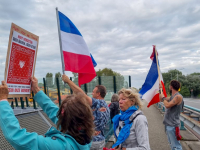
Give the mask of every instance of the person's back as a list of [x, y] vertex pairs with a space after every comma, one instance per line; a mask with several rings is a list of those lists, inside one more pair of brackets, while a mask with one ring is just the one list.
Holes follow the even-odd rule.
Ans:
[[[106, 140], [105, 139], [104, 132], [103, 132], [106, 125], [109, 119], [109, 114], [110, 112], [108, 107], [105, 101], [101, 99], [101, 100], [93, 98], [91, 99], [94, 101], [95, 101], [91, 107], [93, 111], [94, 121], [93, 120], [95, 127], [95, 131], [100, 131], [99, 135], [93, 136], [93, 142], [96, 141]], [[106, 108], [102, 110], [101, 109], [101, 108]]]
[[95, 136], [93, 136], [92, 143], [90, 150], [102, 150], [105, 144], [105, 142], [104, 129], [110, 117], [110, 111], [107, 104], [104, 99], [104, 98], [106, 94], [106, 88], [104, 86], [100, 85], [99, 85], [95, 87], [92, 94], [93, 96], [92, 101], [92, 105], [91, 107], [93, 111], [94, 120], [95, 130]]
[[112, 120], [114, 116], [120, 113], [119, 104], [118, 102], [112, 102], [109, 108], [110, 108], [110, 116], [111, 120]]
[[105, 101], [104, 102], [104, 98], [106, 94], [106, 90], [105, 86], [99, 85], [94, 88], [92, 94], [92, 98], [86, 95], [84, 91], [70, 80], [68, 76], [64, 75], [62, 77], [64, 82], [67, 83], [74, 92], [81, 92], [85, 96], [88, 103], [91, 106], [93, 113], [94, 120], [93, 120], [95, 127], [95, 133], [92, 140], [92, 144], [90, 149], [96, 150], [103, 149], [103, 148], [105, 144], [105, 139], [103, 131], [109, 119], [110, 115], [110, 111]]
[[93, 121], [92, 112], [90, 107], [86, 101], [84, 94], [78, 93], [75, 95], [67, 96], [65, 100], [62, 103], [59, 109], [44, 92], [40, 91], [36, 77], [32, 79], [32, 91], [35, 93], [34, 100], [36, 100], [43, 110], [51, 120], [55, 124], [57, 125], [57, 130], [54, 126], [46, 132], [45, 137], [34, 132], [28, 133], [25, 128], [21, 128], [17, 119], [14, 115], [13, 111], [9, 104], [7, 100], [8, 94], [8, 88], [4, 81], [2, 82], [3, 86], [0, 85], [0, 127], [7, 141], [17, 150], [61, 150], [65, 149], [70, 150], [89, 150], [90, 148], [93, 132], [94, 134], [94, 126]]
[[119, 104], [119, 98], [117, 94], [113, 94], [112, 98], [111, 99], [111, 103], [109, 107], [110, 111], [110, 117], [112, 121], [112, 118], [116, 115], [120, 113]]

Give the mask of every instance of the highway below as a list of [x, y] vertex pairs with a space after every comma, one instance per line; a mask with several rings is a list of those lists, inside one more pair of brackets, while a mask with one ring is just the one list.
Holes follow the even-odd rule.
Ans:
[[184, 105], [187, 105], [195, 108], [200, 109], [200, 99], [186, 98], [182, 99], [184, 100]]

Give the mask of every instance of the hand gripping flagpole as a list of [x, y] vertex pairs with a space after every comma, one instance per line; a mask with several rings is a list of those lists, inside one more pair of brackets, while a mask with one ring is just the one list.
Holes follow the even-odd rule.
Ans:
[[65, 74], [65, 68], [63, 55], [62, 44], [60, 30], [60, 24], [58, 12], [58, 8], [56, 6], [56, 14], [57, 18], [58, 32], [59, 37], [60, 51], [61, 55], [62, 67], [63, 74]]
[[[155, 46], [155, 50], [156, 60], [158, 73], [159, 80], [159, 84], [161, 84], [160, 72], [160, 68], [158, 62], [158, 58], [157, 54], [156, 45]], [[162, 88], [161, 90], [160, 88], [160, 93], [163, 94]]]

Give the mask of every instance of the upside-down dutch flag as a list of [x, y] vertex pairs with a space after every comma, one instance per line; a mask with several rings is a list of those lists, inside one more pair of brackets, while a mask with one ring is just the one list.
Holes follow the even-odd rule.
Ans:
[[80, 74], [78, 76], [78, 78], [79, 86], [86, 83], [90, 82], [96, 75], [94, 68], [96, 65], [96, 63], [89, 51], [87, 46], [80, 32], [79, 31], [69, 18], [60, 12], [58, 11], [59, 20], [60, 28], [61, 39], [63, 54], [64, 62], [65, 68], [64, 66], [65, 71], [69, 71]]
[[[147, 76], [145, 82], [142, 87], [142, 88], [139, 93], [142, 95], [142, 99], [144, 99], [148, 102], [148, 106], [146, 107], [149, 107], [154, 104], [160, 102], [159, 97], [159, 81], [158, 70], [156, 60], [155, 46], [154, 45], [153, 52], [150, 58], [152, 59], [152, 64]], [[163, 80], [162, 75], [160, 72], [160, 77], [161, 83], [163, 87], [163, 94], [164, 94], [166, 98], [167, 96]]]

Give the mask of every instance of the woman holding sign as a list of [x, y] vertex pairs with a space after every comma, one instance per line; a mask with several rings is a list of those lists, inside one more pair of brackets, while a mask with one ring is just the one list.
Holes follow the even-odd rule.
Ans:
[[53, 127], [45, 134], [45, 137], [34, 132], [30, 133], [25, 131], [27, 129], [21, 129], [18, 121], [14, 114], [12, 109], [9, 104], [7, 100], [8, 96], [8, 88], [5, 82], [3, 80], [0, 86], [0, 127], [5, 137], [10, 144], [17, 150], [61, 150], [65, 149], [70, 150], [90, 150], [90, 144], [94, 130], [92, 111], [91, 111], [90, 107], [81, 93], [74, 95], [67, 96], [65, 100], [64, 100], [59, 108], [52, 102], [50, 98], [45, 95], [38, 87], [38, 81], [36, 78], [32, 78], [32, 87], [31, 85], [32, 90], [35, 94], [34, 98], [38, 103], [51, 120], [57, 125], [57, 129]]

